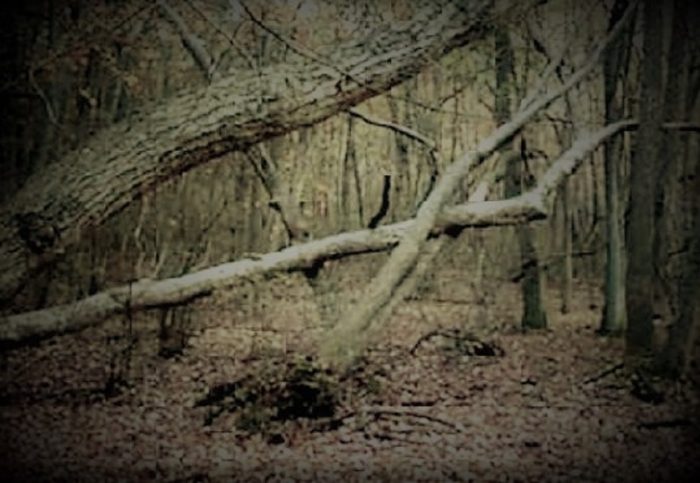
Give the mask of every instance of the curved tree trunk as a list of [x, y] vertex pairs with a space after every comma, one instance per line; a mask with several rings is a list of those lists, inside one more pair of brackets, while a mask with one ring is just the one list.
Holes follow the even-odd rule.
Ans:
[[113, 126], [99, 133], [84, 146], [32, 176], [18, 193], [0, 208], [0, 301], [10, 298], [36, 270], [58, 256], [86, 230], [121, 210], [137, 197], [167, 180], [209, 160], [304, 126], [309, 126], [378, 94], [414, 75], [427, 65], [451, 50], [483, 35], [485, 22], [490, 22], [488, 1], [468, 0], [459, 8], [452, 5], [424, 9], [410, 22], [359, 42], [355, 40], [334, 48], [325, 58], [303, 52], [303, 60], [258, 71], [238, 72], [213, 82], [205, 88], [177, 96], [150, 112]]

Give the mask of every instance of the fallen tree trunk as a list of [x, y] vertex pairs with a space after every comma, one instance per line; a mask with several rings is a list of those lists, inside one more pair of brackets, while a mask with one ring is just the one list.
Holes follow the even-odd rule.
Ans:
[[448, 4], [424, 9], [409, 22], [374, 32], [369, 38], [347, 42], [319, 55], [299, 55], [300, 60], [257, 70], [235, 72], [195, 91], [177, 95], [152, 111], [105, 129], [93, 137], [82, 147], [31, 176], [17, 194], [0, 208], [0, 302], [12, 298], [31, 275], [58, 256], [83, 233], [120, 211], [136, 198], [175, 176], [229, 152], [244, 149], [263, 140], [314, 124], [374, 96], [411, 77], [453, 49], [483, 36], [487, 26], [499, 13], [492, 10], [488, 1], [468, 0], [456, 5]]
[[[125, 286], [116, 287], [73, 303], [0, 318], [0, 343], [12, 343], [80, 330], [97, 323], [111, 316], [129, 311], [133, 312], [159, 306], [181, 303], [231, 285], [242, 278], [264, 273], [308, 269], [326, 260], [356, 254], [388, 250], [395, 246], [416, 222], [412, 219], [378, 228], [344, 233], [290, 247], [252, 259], [245, 259], [208, 268], [179, 277], [160, 280], [141, 280]], [[636, 121], [624, 121], [609, 126], [589, 136], [580, 139], [558, 160], [548, 170], [534, 189], [519, 196], [504, 200], [469, 203], [447, 208], [442, 211], [431, 231], [434, 236], [454, 228], [503, 226], [519, 224], [545, 218], [553, 204], [557, 188], [599, 144], [614, 134], [637, 125]]]

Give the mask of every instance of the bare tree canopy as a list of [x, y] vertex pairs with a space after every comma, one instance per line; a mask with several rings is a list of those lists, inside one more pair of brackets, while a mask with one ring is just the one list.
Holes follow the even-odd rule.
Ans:
[[475, 151], [466, 153], [448, 167], [417, 213], [415, 222], [408, 231], [372, 283], [368, 285], [364, 297], [364, 303], [346, 314], [326, 338], [321, 348], [321, 357], [329, 363], [341, 367], [348, 367], [357, 359], [365, 347], [366, 341], [357, 335], [367, 332], [370, 327], [381, 315], [397, 288], [413, 268], [426, 242], [426, 238], [437, 220], [440, 213], [463, 179], [473, 168], [481, 163], [497, 149], [520, 131], [525, 124], [536, 113], [564, 94], [589, 74], [598, 63], [602, 54], [610, 43], [621, 31], [623, 26], [631, 18], [636, 6], [634, 2], [609, 35], [600, 43], [586, 62], [559, 87], [536, 97], [529, 102], [524, 102], [520, 110], [507, 122], [499, 126], [491, 135], [480, 141]]

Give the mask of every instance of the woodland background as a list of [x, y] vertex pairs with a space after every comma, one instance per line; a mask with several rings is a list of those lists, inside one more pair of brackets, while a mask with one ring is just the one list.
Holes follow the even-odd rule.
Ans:
[[[434, 161], [425, 146], [389, 129], [374, 126], [353, 115], [345, 114], [265, 143], [270, 156], [279, 166], [284, 185], [278, 191], [299, 206], [299, 216], [314, 238], [365, 227], [381, 203], [384, 174], [392, 176], [389, 212], [382, 223], [400, 222], [414, 215], [435, 170], [440, 170], [494, 129], [494, 56], [492, 40], [486, 39], [464, 52], [455, 51], [414, 78], [357, 108], [358, 112], [415, 129], [434, 142], [442, 154]], [[49, 26], [42, 22], [17, 22], [5, 30], [9, 44], [18, 43], [15, 55], [20, 56], [3, 70], [15, 83], [25, 74], [17, 69], [29, 64], [34, 74], [25, 97], [17, 100], [8, 88], [4, 91], [13, 114], [4, 117], [15, 129], [7, 132], [3, 195], [7, 201], [28, 175], [79, 146], [91, 133], [166, 100], [176, 92], [206, 85], [206, 77], [182, 41], [181, 33], [156, 5], [109, 4], [58, 6]], [[177, 177], [153, 193], [148, 193], [80, 241], [57, 265], [32, 282], [34, 290], [26, 308], [51, 305], [79, 298], [108, 286], [146, 277], [161, 278], [183, 274], [193, 269], [239, 258], [247, 252], [265, 253], [287, 245], [289, 237], [254, 168], [244, 154], [234, 153]], [[271, 65], [299, 55], [222, 1], [172, 6], [218, 61], [216, 72]], [[380, 2], [369, 5], [328, 3], [312, 7], [283, 1], [266, 8], [255, 6], [272, 28], [314, 50], [366, 32], [374, 26], [407, 18], [415, 6]], [[532, 42], [554, 55], [563, 43], [571, 49], [570, 65], [581, 59], [606, 30], [606, 9], [563, 4], [550, 6], [548, 15], [530, 14], [520, 33], [513, 29], [513, 49], [518, 62], [517, 87], [523, 91], [546, 64], [547, 57], [532, 49]], [[574, 121], [580, 130], [599, 126], [603, 118], [600, 76], [575, 89], [567, 102], [561, 103], [527, 127], [528, 146], [540, 156], [531, 164], [535, 174], [549, 167], [547, 162], [570, 144]], [[602, 259], [600, 221], [604, 212], [602, 157], [597, 152], [593, 163], [586, 163], [571, 180], [571, 224], [573, 252], [597, 251], [597, 256], [579, 256], [573, 261], [576, 272], [598, 274]], [[499, 262], [483, 264], [493, 275], [507, 278], [517, 273], [518, 253], [509, 229], [464, 234], [475, 239], [459, 244], [466, 275], [480, 258], [471, 253], [475, 245], [489, 245], [483, 256]], [[564, 237], [563, 217], [559, 206], [545, 229], [535, 226], [544, 252], [561, 256]], [[124, 18], [125, 25], [104, 26], [95, 18]], [[581, 14], [588, 20], [576, 26], [573, 21]]]
[[[651, 8], [643, 2], [587, 77], [535, 116], [493, 156], [470, 172], [448, 204], [465, 203], [485, 181], [486, 200], [505, 199], [531, 188], [575, 141], [614, 121], [638, 118], [641, 133], [623, 132], [594, 149], [559, 188], [548, 217], [512, 226], [458, 228], [445, 238], [414, 289], [395, 307], [375, 348], [412, 347], [431, 331], [454, 330], [458, 340], [487, 341], [513, 355], [511, 376], [494, 366], [443, 373], [435, 360], [416, 359], [419, 368], [390, 369], [382, 402], [397, 402], [402, 385], [419, 385], [411, 371], [431, 381], [421, 394], [437, 404], [435, 381], [450, 380], [451, 387], [484, 383], [495, 404], [523, 408], [535, 379], [563, 385], [616, 373], [621, 385], [651, 400], [664, 392], [670, 404], [649, 414], [616, 393], [633, 415], [603, 429], [617, 447], [602, 458], [626, 451], [629, 440], [614, 440], [633, 421], [679, 422], [684, 434], [668, 436], [672, 449], [666, 455], [643, 436], [630, 437], [647, 448], [663, 477], [684, 465], [697, 446], [697, 422], [692, 416], [697, 390], [697, 312], [692, 302], [698, 293], [698, 120], [699, 38], [692, 29], [698, 13], [692, 2], [677, 1]], [[465, 2], [462, 8], [485, 8], [486, 25], [464, 46], [426, 60], [419, 73], [360, 103], [352, 99], [331, 116], [278, 136], [265, 134], [261, 142], [167, 174], [104, 219], [82, 220], [78, 233], [10, 295], [3, 291], [4, 318], [73, 303], [115, 287], [131, 287], [143, 280], [173, 278], [237, 259], [259, 260], [265, 254], [345, 232], [412, 219], [446, 168], [509, 120], [533, 91], [551, 92], [566, 82], [587, 60], [634, 2], [553, 0], [518, 4]], [[119, 150], [121, 138], [109, 136], [111, 126], [136, 126], [183, 94], [196, 93], [237, 72], [257, 73], [264, 84], [278, 65], [325, 66], [339, 44], [372, 38], [437, 7], [410, 1], [218, 1], [94, 2], [65, 0], [29, 3], [2, 16], [0, 94], [3, 103], [1, 200], [3, 213], [21, 213], [28, 180], [53, 164], [78, 156], [96, 139]], [[55, 428], [55, 410], [68, 412], [86, 428], [100, 427], [100, 447], [122, 447], [108, 415], [119, 403], [137, 415], [125, 427], [151, 428], [147, 409], [153, 407], [174, 434], [175, 454], [193, 454], [195, 427], [181, 412], [202, 392], [243, 372], [266, 374], [258, 365], [313, 352], [330, 328], [362, 303], [388, 253], [370, 246], [297, 269], [244, 276], [203, 296], [122, 313], [93, 328], [3, 351], [3, 416], [11, 453], [24, 473], [36, 459], [35, 441], [50, 455], [61, 444], [78, 454], [47, 457], [47, 473], [53, 461], [64, 461], [66, 475], [119, 474], [119, 464], [85, 470], [85, 460], [117, 462], [110, 452], [87, 456], [73, 437], [81, 431]], [[138, 478], [176, 479], [206, 474], [226, 442], [208, 439], [206, 457], [170, 465], [159, 455], [122, 454], [121, 465], [146, 460]], [[633, 460], [634, 450], [607, 474], [597, 472], [589, 438], [578, 449], [580, 478], [607, 479]], [[324, 445], [300, 428], [279, 430], [286, 445], [314, 452]], [[492, 466], [477, 465], [503, 442], [486, 441], [480, 451], [471, 447], [477, 477], [500, 478]], [[646, 258], [651, 282], [638, 291], [624, 259]], [[540, 478], [557, 455], [539, 457], [524, 478]], [[550, 331], [518, 340], [529, 316]], [[486, 412], [484, 425], [506, 432], [510, 419]], [[604, 420], [595, 403], [609, 393], [573, 397]], [[663, 372], [685, 389], [673, 392], [647, 374]], [[270, 451], [269, 441], [245, 440], [248, 450]], [[645, 316], [633, 310], [635, 297], [646, 297]], [[527, 421], [522, 432], [531, 446], [537, 432]], [[544, 373], [530, 379], [528, 365], [535, 360]], [[647, 199], [645, 216], [630, 199]], [[455, 479], [461, 468], [457, 462], [443, 477]], [[238, 463], [259, 457], [247, 455], [222, 458]], [[97, 197], [115, 187], [89, 186]], [[567, 475], [565, 466], [549, 474], [554, 479]], [[661, 122], [684, 124], [662, 132]], [[293, 79], [274, 89], [294, 89]], [[627, 337], [602, 339], [596, 332]], [[604, 431], [583, 426], [580, 434]], [[665, 365], [678, 352], [683, 360]], [[610, 272], [611, 251], [618, 271]], [[512, 478], [517, 464], [503, 470]], [[617, 374], [624, 358], [628, 372]], [[218, 477], [230, 477], [225, 464]], [[446, 421], [466, 417], [449, 413]]]

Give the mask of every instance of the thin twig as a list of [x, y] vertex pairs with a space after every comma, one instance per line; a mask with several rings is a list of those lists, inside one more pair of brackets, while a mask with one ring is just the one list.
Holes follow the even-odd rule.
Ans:
[[425, 342], [436, 336], [442, 335], [442, 331], [439, 329], [435, 329], [424, 334], [420, 337], [409, 351], [409, 354], [414, 355], [418, 348]]
[[376, 416], [388, 415], [393, 416], [405, 416], [428, 420], [448, 427], [459, 433], [464, 433], [464, 426], [433, 415], [424, 413], [410, 409], [401, 407], [385, 406], [373, 406], [371, 407], [364, 407], [356, 411], [352, 411], [341, 417], [341, 420], [365, 414]]
[[28, 74], [29, 80], [32, 87], [34, 88], [44, 104], [46, 112], [50, 122], [55, 126], [59, 126], [52, 104], [43, 90], [39, 85], [36, 80], [34, 76], [34, 69], [30, 67]]
[[[228, 42], [245, 61], [251, 69], [255, 69], [255, 63], [252, 58], [234, 37], [226, 32], [190, 1], [189, 0], [185, 0], [185, 3], [206, 22], [213, 27], [214, 31], [227, 40]], [[223, 53], [219, 56], [218, 63], [220, 63], [224, 54]]]
[[[360, 85], [366, 86], [366, 83], [361, 79], [357, 78], [351, 71], [341, 68], [336, 64], [328, 60], [319, 54], [308, 48], [303, 46], [289, 38], [281, 34], [266, 24], [256, 16], [252, 12], [244, 2], [240, 1], [239, 3], [254, 23], [298, 55], [327, 67]], [[434, 111], [441, 112], [440, 108], [422, 103], [403, 96], [394, 95], [388, 92], [383, 92], [382, 94], [389, 98], [399, 100]]]
[[[89, 40], [87, 35], [79, 35], [72, 44], [65, 48], [50, 55], [48, 55], [43, 59], [35, 63], [34, 68], [35, 72], [47, 67], [53, 63], [84, 47], [86, 42]], [[109, 28], [105, 30], [105, 34], [112, 34], [116, 32], [121, 28], [126, 25], [138, 16], [145, 12], [151, 13], [157, 6], [148, 2], [148, 3], [129, 14]], [[18, 85], [22, 81], [21, 77], [17, 77], [0, 86], [0, 92], [6, 91]]]
[[349, 77], [350, 73], [343, 70], [313, 51], [285, 37], [267, 25], [255, 15], [243, 1], [238, 2], [253, 22], [280, 42], [296, 53], [301, 56], [319, 63], [336, 71]]
[[677, 418], [675, 419], [665, 420], [644, 422], [638, 423], [637, 427], [641, 429], [648, 429], [671, 428], [691, 426], [692, 422], [691, 420], [683, 418]]
[[161, 10], [171, 21], [177, 29], [183, 43], [189, 51], [198, 65], [202, 70], [208, 80], [211, 80], [215, 69], [215, 65], [212, 60], [212, 57], [206, 49], [204, 41], [196, 35], [192, 33], [186, 23], [178, 13], [170, 6], [166, 0], [158, 0], [157, 3]]
[[427, 137], [409, 128], [399, 124], [372, 117], [353, 108], [346, 111], [351, 115], [361, 119], [367, 123], [375, 126], [384, 127], [404, 135], [419, 142], [427, 147], [432, 151], [437, 150], [436, 143]]
[[596, 381], [600, 380], [613, 373], [623, 368], [625, 363], [619, 363], [610, 367], [598, 374], [587, 379], [582, 382], [585, 384], [589, 384]]

